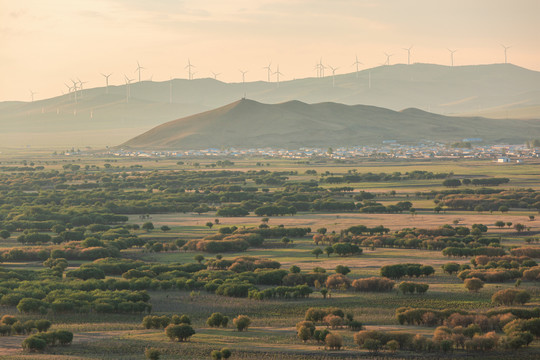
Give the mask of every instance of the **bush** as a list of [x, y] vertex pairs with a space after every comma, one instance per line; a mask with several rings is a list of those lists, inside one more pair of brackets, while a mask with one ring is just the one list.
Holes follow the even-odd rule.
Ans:
[[58, 341], [60, 345], [64, 345], [71, 344], [73, 339], [73, 333], [69, 331], [65, 330], [58, 330], [54, 332], [54, 338]]
[[206, 324], [211, 327], [218, 327], [223, 326], [221, 327], [226, 327], [228, 323], [228, 317], [224, 316], [221, 313], [217, 312], [215, 313], [214, 313], [207, 319]]
[[227, 359], [231, 357], [232, 353], [230, 349], [226, 348], [222, 348], [221, 350], [221, 354], [223, 359]]
[[35, 322], [35, 325], [39, 333], [40, 332], [44, 332], [48, 330], [51, 327], [52, 323], [48, 320], [44, 319], [40, 319]]
[[529, 301], [531, 297], [529, 293], [525, 290], [509, 289], [505, 289], [497, 292], [492, 296], [492, 302], [496, 304], [503, 305], [511, 305], [515, 303], [523, 304]]
[[45, 313], [49, 305], [49, 304], [44, 301], [36, 299], [30, 298], [24, 298], [19, 301], [19, 302], [17, 306], [18, 311], [22, 313]]
[[44, 351], [47, 346], [47, 342], [39, 335], [34, 335], [25, 339], [22, 343], [23, 350], [24, 349], [30, 351]]
[[165, 330], [166, 335], [172, 340], [181, 342], [185, 341], [195, 334], [195, 330], [189, 325], [183, 324], [179, 325], [175, 325], [171, 324], [166, 327]]
[[152, 360], [159, 360], [161, 354], [159, 350], [155, 348], [146, 348], [145, 351], [145, 355], [147, 359]]
[[464, 284], [465, 288], [472, 292], [478, 292], [484, 286], [484, 282], [481, 280], [477, 278], [467, 278], [469, 279], [465, 279]]
[[349, 288], [351, 284], [351, 280], [346, 276], [341, 274], [333, 274], [328, 277], [326, 281], [326, 287], [330, 289], [342, 289], [344, 290]]
[[[222, 359], [222, 355], [221, 351], [217, 350], [213, 350], [211, 353], [211, 356], [213, 360], [218, 360]], [[223, 214], [220, 215], [224, 216]]]
[[251, 323], [251, 319], [247, 316], [243, 315], [240, 315], [233, 319], [233, 323], [236, 327], [239, 332], [246, 331]]
[[411, 294], [415, 293], [419, 294], [423, 294], [428, 291], [429, 286], [428, 284], [409, 282], [402, 282], [398, 285], [398, 289], [404, 294], [408, 294], [407, 293]]
[[330, 333], [326, 335], [325, 340], [325, 346], [331, 350], [340, 350], [343, 345], [343, 340], [341, 336], [337, 334], [334, 334]]
[[371, 291], [376, 292], [381, 292], [390, 291], [394, 288], [395, 282], [387, 278], [371, 277], [372, 278], [357, 279], [352, 282], [352, 287], [357, 291], [367, 292]]

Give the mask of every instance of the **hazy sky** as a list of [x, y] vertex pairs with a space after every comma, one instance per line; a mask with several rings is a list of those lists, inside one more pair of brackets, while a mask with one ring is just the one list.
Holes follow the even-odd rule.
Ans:
[[494, 63], [504, 62], [504, 52], [501, 43], [511, 46], [507, 53], [509, 62], [531, 69], [540, 70], [540, 0], [248, 0], [0, 0], [0, 100], [30, 100], [29, 88], [36, 92], [36, 100], [59, 95], [70, 78], [88, 81], [86, 87], [104, 86], [104, 80], [100, 73], [112, 73], [110, 84], [121, 84], [125, 74], [134, 79], [138, 60], [145, 69], [141, 78], [162, 81], [172, 77], [187, 78], [186, 66], [188, 57], [195, 66], [195, 78], [210, 77], [212, 71], [220, 74], [217, 79], [229, 82], [241, 82], [240, 69], [248, 70], [246, 81], [267, 80], [265, 67], [271, 60], [273, 69], [278, 64], [285, 80], [316, 75], [315, 64], [321, 56], [324, 63], [340, 68], [337, 73], [352, 72], [356, 54], [363, 64], [361, 68], [378, 66], [387, 61], [384, 52], [392, 54], [391, 63], [407, 63], [407, 53], [403, 48], [413, 45], [411, 61], [450, 65], [450, 58], [447, 48], [458, 49], [455, 55], [455, 65]]

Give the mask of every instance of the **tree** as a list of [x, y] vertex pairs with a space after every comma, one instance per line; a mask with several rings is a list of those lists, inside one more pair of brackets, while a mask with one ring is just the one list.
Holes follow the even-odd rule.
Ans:
[[146, 222], [142, 225], [142, 229], [147, 231], [148, 232], [154, 229], [154, 226], [152, 222]]
[[194, 260], [198, 262], [199, 264], [202, 263], [203, 260], [205, 259], [203, 255], [199, 254], [195, 256], [194, 255]]
[[169, 227], [170, 226], [164, 225], [160, 227], [161, 231], [166, 232], [170, 231], [172, 229]]
[[195, 330], [191, 326], [186, 324], [182, 324], [178, 325], [170, 324], [165, 328], [165, 332], [168, 337], [172, 340], [181, 342], [185, 341], [195, 334]]
[[343, 345], [343, 340], [341, 336], [337, 334], [335, 334], [329, 333], [325, 338], [325, 346], [332, 350], [340, 350]]
[[290, 273], [297, 274], [301, 272], [301, 270], [298, 266], [294, 265], [289, 268]]
[[11, 236], [10, 232], [4, 229], [0, 231], [0, 236], [2, 239], [6, 239], [10, 237]]
[[443, 265], [442, 266], [443, 271], [451, 275], [451, 274], [456, 273], [460, 270], [460, 266], [459, 264], [454, 262], [450, 262]]
[[58, 341], [60, 345], [64, 345], [71, 344], [73, 340], [73, 333], [69, 331], [65, 330], [58, 330], [54, 332], [54, 336], [57, 341]]
[[218, 360], [222, 359], [222, 355], [221, 351], [217, 350], [213, 350], [211, 353], [211, 356], [213, 360]]
[[483, 212], [485, 210], [483, 206], [482, 205], [478, 205], [474, 208], [474, 212], [475, 211], [479, 213]]
[[505, 205], [501, 205], [500, 207], [499, 205], [498, 211], [500, 211], [502, 213], [507, 213], [509, 211], [509, 207]]
[[331, 254], [334, 253], [334, 248], [331, 246], [327, 246], [324, 250], [324, 251], [327, 255], [329, 258]]
[[210, 230], [212, 228], [214, 224], [211, 222], [207, 222], [206, 225]]
[[494, 225], [497, 227], [501, 228], [501, 229], [505, 227], [505, 222], [503, 221], [496, 221]]
[[518, 223], [514, 225], [514, 229], [519, 233], [520, 233], [526, 229], [526, 226], [520, 223]]
[[233, 323], [236, 327], [239, 332], [246, 331], [251, 323], [251, 319], [247, 316], [243, 315], [238, 315], [237, 317], [233, 319]]
[[455, 188], [453, 187], [458, 187], [462, 185], [461, 181], [458, 179], [445, 179], [442, 184], [443, 186], [450, 187]]
[[464, 284], [465, 288], [472, 292], [478, 292], [484, 286], [484, 282], [480, 279], [476, 278], [467, 278], [469, 279], [465, 279]]
[[344, 275], [347, 275], [351, 271], [349, 267], [341, 265], [338, 265], [335, 269], [336, 273]]
[[298, 338], [304, 342], [304, 343], [311, 338], [312, 335], [310, 329], [304, 326], [303, 326], [298, 329], [297, 334]]
[[316, 232], [323, 235], [326, 234], [327, 230], [328, 229], [323, 227], [318, 229], [317, 228]]
[[311, 252], [312, 254], [316, 256], [317, 260], [318, 258], [322, 253], [323, 255], [323, 250], [320, 248], [318, 247], [314, 249]]

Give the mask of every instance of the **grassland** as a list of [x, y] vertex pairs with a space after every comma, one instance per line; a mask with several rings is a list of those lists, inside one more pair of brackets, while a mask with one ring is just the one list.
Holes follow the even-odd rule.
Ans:
[[[53, 329], [65, 329], [75, 332], [72, 346], [56, 347], [43, 354], [22, 352], [20, 345], [24, 336], [0, 337], [0, 359], [144, 359], [144, 348], [155, 347], [161, 351], [163, 359], [210, 359], [210, 351], [227, 346], [233, 350], [232, 359], [331, 359], [382, 358], [403, 359], [460, 358], [504, 359], [514, 357], [521, 359], [536, 359], [540, 357], [540, 343], [537, 339], [528, 347], [513, 352], [497, 351], [482, 353], [467, 353], [461, 350], [446, 354], [400, 351], [396, 354], [385, 351], [376, 355], [360, 349], [353, 341], [354, 332], [344, 329], [334, 330], [344, 338], [344, 348], [339, 351], [329, 351], [313, 342], [304, 343], [296, 337], [295, 323], [303, 320], [307, 308], [334, 306], [353, 314], [369, 330], [404, 331], [433, 336], [433, 328], [399, 324], [395, 317], [395, 309], [406, 306], [438, 309], [455, 308], [483, 312], [493, 308], [491, 297], [498, 290], [515, 287], [513, 282], [486, 285], [478, 294], [467, 291], [460, 279], [441, 270], [441, 265], [451, 261], [439, 251], [391, 248], [365, 248], [361, 256], [344, 257], [321, 255], [317, 260], [311, 252], [315, 246], [310, 238], [296, 238], [288, 245], [279, 244], [279, 239], [270, 239], [276, 246], [251, 248], [244, 252], [222, 254], [225, 260], [247, 255], [275, 260], [281, 263], [283, 270], [295, 265], [305, 272], [319, 266], [330, 272], [339, 264], [351, 268], [350, 279], [379, 276], [381, 266], [400, 263], [419, 263], [433, 266], [436, 270], [434, 276], [411, 280], [429, 283], [429, 291], [423, 295], [406, 295], [393, 291], [385, 293], [361, 293], [333, 289], [330, 298], [324, 298], [317, 290], [308, 299], [255, 301], [245, 298], [231, 298], [200, 291], [171, 290], [151, 291], [152, 314], [190, 314], [196, 333], [187, 343], [170, 342], [162, 330], [147, 330], [140, 324], [144, 315], [124, 314], [46, 314], [53, 323]], [[416, 214], [364, 214], [356, 212], [338, 212], [334, 213], [300, 212], [293, 216], [270, 217], [269, 226], [323, 228], [337, 232], [353, 225], [384, 226], [393, 231], [405, 228], [434, 228], [457, 221], [464, 226], [480, 223], [488, 225], [488, 235], [502, 238], [503, 246], [523, 246], [525, 237], [511, 228], [498, 229], [493, 224], [498, 220], [526, 223], [530, 229], [527, 236], [537, 237], [540, 230], [540, 220], [528, 220], [537, 212], [526, 210], [513, 210], [507, 213], [493, 212], [450, 211], [435, 213], [433, 201], [417, 195], [418, 191], [443, 190], [440, 180], [420, 180], [414, 181], [346, 184], [357, 191], [364, 190], [377, 193], [377, 200], [387, 205], [406, 200], [411, 201], [417, 210]], [[355, 169], [359, 172], [390, 173], [397, 171], [404, 173], [416, 170], [453, 173], [460, 176], [478, 177], [487, 176], [507, 177], [512, 180], [504, 188], [540, 188], [538, 164], [500, 165], [485, 161], [412, 161], [408, 162], [368, 161], [346, 164], [300, 164], [294, 161], [264, 159], [264, 169], [274, 171], [298, 171], [298, 175], [289, 176], [291, 181], [306, 181], [316, 177], [303, 174], [309, 169], [339, 174]], [[215, 221], [217, 215], [213, 211], [199, 215], [192, 213], [172, 213], [150, 214], [150, 218], [141, 219], [138, 215], [129, 215], [128, 224], [140, 224], [151, 220], [157, 229], [149, 232], [139, 230], [135, 232], [140, 238], [168, 242], [178, 239], [191, 240], [214, 234], [224, 226], [250, 227], [259, 225], [262, 219], [253, 215], [233, 218], [219, 217], [219, 225], [208, 228], [205, 223]], [[113, 164], [110, 173], [139, 164], [143, 171], [166, 170], [211, 171], [208, 160], [190, 160], [184, 165], [176, 165], [176, 159], [142, 160], [102, 158], [84, 158], [75, 162], [82, 165]], [[213, 258], [211, 254], [189, 251], [151, 252], [142, 248], [122, 250], [122, 257], [163, 264], [192, 262], [195, 255]], [[212, 312], [221, 312], [233, 318], [239, 314], [248, 315], [253, 321], [248, 332], [210, 328], [204, 323]], [[75, 160], [62, 157], [54, 157], [44, 154], [8, 155], [10, 161], [32, 160], [49, 168], [61, 171], [63, 165]], [[235, 165], [227, 170], [260, 170], [261, 159], [234, 159]], [[524, 282], [520, 287], [530, 292], [532, 297], [526, 308], [540, 306], [540, 289], [535, 282]], [[5, 262], [2, 266], [14, 269], [38, 270], [43, 268], [40, 261], [26, 262]], [[0, 250], [20, 246], [13, 235], [0, 243]], [[19, 315], [15, 307], [1, 307], [1, 314], [15, 314], [25, 320], [32, 316]], [[69, 261], [69, 269], [77, 268], [87, 261]], [[469, 258], [450, 259], [462, 264], [471, 262]], [[164, 224], [172, 229], [166, 232], [158, 230]]]

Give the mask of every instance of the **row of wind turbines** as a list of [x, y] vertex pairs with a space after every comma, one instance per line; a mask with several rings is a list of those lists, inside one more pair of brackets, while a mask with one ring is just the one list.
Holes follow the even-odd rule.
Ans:
[[[78, 98], [82, 97], [83, 85], [89, 82], [78, 79], [77, 77], [77, 81], [70, 79], [72, 85], [64, 84], [67, 87], [70, 100], [73, 93], [75, 103], [78, 103]], [[317, 78], [321, 78], [325, 77], [325, 69], [331, 70], [332, 74], [332, 87], [335, 87], [335, 79], [336, 71], [340, 68], [327, 64], [323, 64], [322, 57], [315, 65], [316, 74]], [[272, 68], [272, 61], [269, 64], [261, 69], [267, 70], [267, 79], [268, 83], [272, 83], [272, 76], [276, 76], [276, 82], [278, 88], [280, 84], [280, 77], [285, 75], [280, 72], [279, 63], [274, 72]], [[126, 102], [129, 102], [131, 95], [130, 86], [135, 80], [124, 74], [124, 79], [126, 87]], [[196, 67], [188, 58], [188, 62], [184, 69], [188, 70], [188, 80], [193, 80], [194, 76], [197, 72], [192, 69]], [[352, 66], [356, 68], [356, 78], [359, 78], [359, 66], [364, 64], [356, 56]], [[109, 92], [109, 78], [113, 73], [99, 73], [104, 77], [106, 86], [105, 89], [107, 95]], [[138, 82], [142, 81], [141, 77], [142, 71], [147, 69], [140, 65], [139, 61], [137, 61], [137, 67], [134, 72], [138, 74]], [[447, 48], [450, 56], [450, 66], [454, 67], [454, 54], [459, 50]], [[407, 65], [411, 65], [411, 52], [413, 46], [401, 49], [407, 51]], [[391, 57], [395, 55], [384, 52], [386, 60], [380, 65], [389, 66]], [[500, 44], [504, 50], [504, 64], [508, 63], [507, 51], [512, 47]], [[249, 70], [238, 69], [242, 77], [242, 85], [245, 86], [246, 76]], [[169, 99], [172, 104], [172, 77], [170, 77], [170, 94]], [[211, 71], [212, 77], [216, 80], [221, 73]], [[39, 93], [30, 90], [31, 102], [34, 102], [34, 95]], [[371, 88], [371, 79], [369, 79], [369, 84]], [[150, 81], [153, 81], [151, 76]]]

